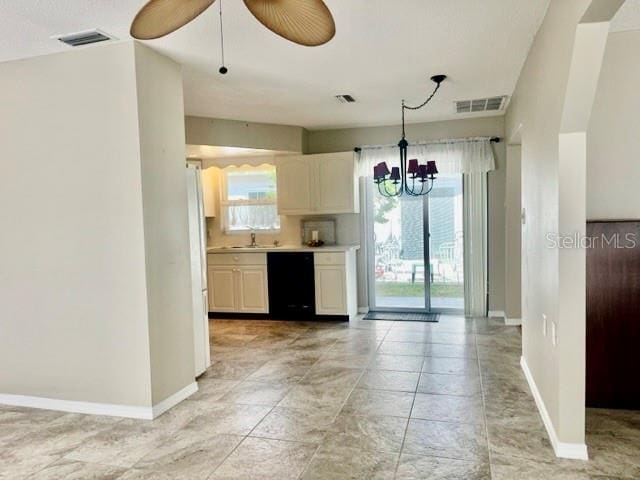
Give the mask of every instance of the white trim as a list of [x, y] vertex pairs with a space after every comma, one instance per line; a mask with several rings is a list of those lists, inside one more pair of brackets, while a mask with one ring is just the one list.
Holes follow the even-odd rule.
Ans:
[[503, 311], [499, 311], [495, 310], [493, 311], [489, 310], [488, 315], [488, 317], [493, 317], [506, 318], [505, 312]]
[[586, 443], [570, 443], [560, 442], [541, 395], [538, 389], [524, 357], [522, 355], [520, 363], [530, 389], [543, 421], [556, 456], [560, 458], [576, 459], [581, 460], [588, 460], [588, 453]]
[[522, 319], [520, 318], [509, 318], [505, 317], [505, 325], [510, 326], [521, 326], [522, 324]]
[[358, 313], [363, 314], [367, 314], [369, 311], [369, 307], [358, 307]]
[[152, 420], [197, 391], [198, 387], [196, 381], [152, 407], [123, 405], [55, 399], [32, 396], [5, 394], [0, 394], [0, 404], [4, 405], [34, 408], [84, 414], [131, 418], [137, 419]]
[[154, 419], [158, 417], [168, 410], [184, 400], [193, 394], [198, 391], [198, 384], [194, 381], [179, 391], [170, 396], [152, 407], [152, 413]]
[[94, 415], [102, 415], [109, 416], [151, 420], [153, 416], [152, 408], [150, 407], [110, 404], [65, 400], [31, 396], [4, 394], [0, 394], [0, 404], [33, 408]]

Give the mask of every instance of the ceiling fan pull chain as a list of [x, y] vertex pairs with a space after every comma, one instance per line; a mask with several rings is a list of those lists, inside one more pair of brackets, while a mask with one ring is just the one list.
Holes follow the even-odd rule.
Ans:
[[223, 14], [222, 7], [223, 0], [219, 0], [219, 12], [220, 26], [221, 48], [221, 57], [222, 63], [219, 69], [219, 73], [224, 75], [229, 71], [225, 65], [224, 46], [223, 18]]

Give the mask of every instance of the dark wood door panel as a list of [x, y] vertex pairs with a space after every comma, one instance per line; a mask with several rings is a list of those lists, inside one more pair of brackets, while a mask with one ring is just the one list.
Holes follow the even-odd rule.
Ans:
[[591, 248], [587, 249], [587, 274], [586, 377], [586, 404], [590, 407], [640, 409], [640, 221], [609, 221], [605, 222], [588, 222], [587, 232], [591, 240]]

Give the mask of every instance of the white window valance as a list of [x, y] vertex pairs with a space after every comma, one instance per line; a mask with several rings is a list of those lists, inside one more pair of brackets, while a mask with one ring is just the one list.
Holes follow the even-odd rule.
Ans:
[[[422, 164], [429, 160], [435, 160], [440, 173], [485, 173], [495, 169], [495, 161], [493, 151], [489, 137], [476, 137], [478, 138], [450, 139], [432, 142], [421, 142], [410, 144], [408, 148], [408, 159], [417, 158]], [[359, 170], [360, 176], [372, 176], [373, 166], [381, 162], [387, 162], [390, 168], [399, 164], [399, 148], [395, 145], [386, 145], [382, 146], [362, 146], [360, 153]]]
[[203, 168], [213, 167], [217, 167], [222, 169], [230, 167], [238, 167], [249, 166], [258, 167], [262, 165], [275, 165], [276, 161], [276, 155], [262, 155], [258, 156], [245, 156], [229, 157], [217, 159], [209, 159], [203, 160]]

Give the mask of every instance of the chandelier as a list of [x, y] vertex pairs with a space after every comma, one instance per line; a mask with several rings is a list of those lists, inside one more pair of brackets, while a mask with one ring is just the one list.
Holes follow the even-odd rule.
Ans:
[[438, 171], [435, 161], [428, 161], [424, 164], [420, 164], [418, 159], [411, 159], [407, 161], [407, 154], [408, 144], [405, 134], [405, 110], [417, 110], [423, 108], [434, 96], [440, 87], [441, 83], [446, 79], [446, 75], [435, 75], [430, 78], [437, 85], [431, 95], [421, 104], [417, 106], [407, 106], [402, 99], [402, 137], [398, 145], [400, 152], [400, 166], [389, 169], [385, 161], [374, 166], [374, 182], [377, 186], [380, 194], [386, 197], [392, 197], [404, 195], [417, 196], [426, 195], [432, 190]]

